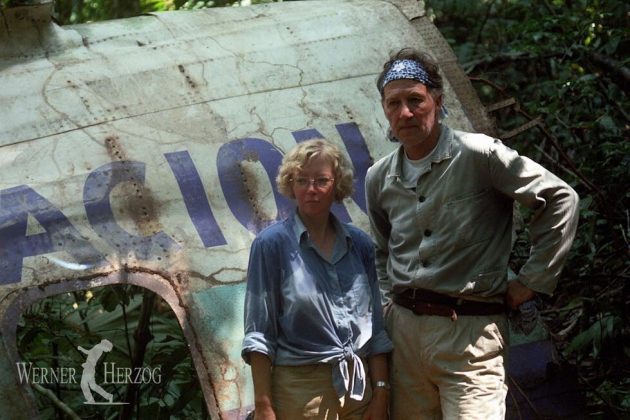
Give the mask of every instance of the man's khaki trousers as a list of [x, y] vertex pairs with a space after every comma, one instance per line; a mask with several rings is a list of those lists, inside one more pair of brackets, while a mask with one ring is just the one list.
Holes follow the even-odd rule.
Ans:
[[503, 419], [505, 415], [505, 400], [507, 392], [504, 364], [507, 347], [508, 326], [506, 315], [474, 316], [460, 316], [454, 321], [447, 317], [428, 315], [416, 315], [411, 311], [393, 303], [385, 309], [386, 328], [394, 344], [390, 367], [391, 387], [391, 412], [393, 420], [428, 419]]

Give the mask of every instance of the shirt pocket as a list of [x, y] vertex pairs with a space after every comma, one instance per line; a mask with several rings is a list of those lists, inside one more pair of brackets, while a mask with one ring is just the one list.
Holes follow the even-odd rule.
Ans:
[[452, 249], [457, 249], [472, 245], [486, 240], [490, 238], [495, 230], [492, 227], [494, 216], [494, 207], [493, 203], [494, 195], [491, 189], [485, 189], [475, 192], [464, 193], [448, 199], [445, 203], [445, 222], [447, 241]]

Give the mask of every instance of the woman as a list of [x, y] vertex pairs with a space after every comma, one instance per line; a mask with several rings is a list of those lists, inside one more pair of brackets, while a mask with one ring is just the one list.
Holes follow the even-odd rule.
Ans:
[[348, 161], [336, 146], [324, 140], [310, 140], [295, 147], [284, 158], [276, 181], [280, 192], [297, 203], [296, 212], [286, 219], [263, 230], [253, 242], [250, 255], [245, 306], [245, 336], [242, 348], [243, 359], [251, 364], [255, 397], [255, 419], [293, 419], [308, 418], [335, 419], [382, 419], [387, 417], [388, 390], [386, 353], [391, 351], [392, 345], [384, 330], [379, 290], [374, 264], [372, 240], [358, 228], [340, 222], [330, 211], [333, 202], [342, 200], [351, 194], [353, 178], [352, 169]]

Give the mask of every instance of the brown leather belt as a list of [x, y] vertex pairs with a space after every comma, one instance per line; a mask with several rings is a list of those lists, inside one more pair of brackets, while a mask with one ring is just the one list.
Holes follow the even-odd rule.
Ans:
[[422, 289], [407, 289], [402, 292], [394, 294], [393, 298], [393, 302], [412, 311], [417, 315], [433, 315], [449, 317], [453, 320], [457, 319], [458, 315], [465, 316], [477, 316], [503, 314], [507, 312], [505, 305], [501, 303], [472, 301], [453, 297]]

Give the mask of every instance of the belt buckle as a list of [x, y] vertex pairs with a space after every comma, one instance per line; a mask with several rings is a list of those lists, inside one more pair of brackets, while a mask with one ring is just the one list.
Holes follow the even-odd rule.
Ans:
[[454, 308], [452, 308], [451, 319], [453, 322], [457, 321], [458, 317], [457, 311], [456, 309], [460, 308], [465, 301], [462, 297], [459, 297], [455, 302]]
[[456, 310], [452, 308], [452, 310], [450, 318], [452, 322], [453, 322], [457, 321], [458, 317], [457, 312]]

